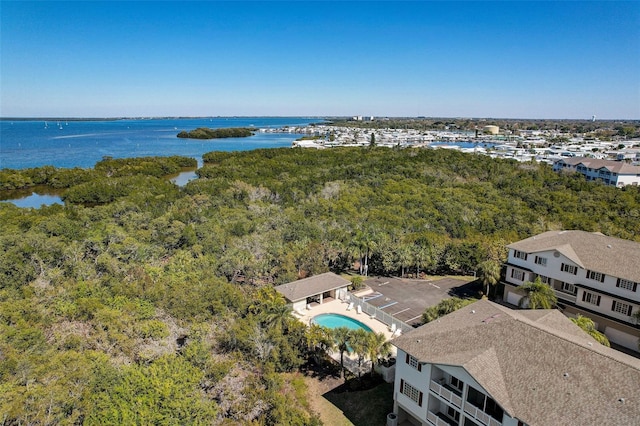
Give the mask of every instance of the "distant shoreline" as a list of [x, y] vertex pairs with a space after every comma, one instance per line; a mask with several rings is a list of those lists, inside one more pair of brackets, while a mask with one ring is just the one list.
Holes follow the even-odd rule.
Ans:
[[110, 121], [133, 120], [172, 120], [193, 119], [197, 119], [244, 118], [302, 118], [325, 119], [328, 117], [316, 116], [160, 116], [158, 117], [0, 117], [0, 121]]

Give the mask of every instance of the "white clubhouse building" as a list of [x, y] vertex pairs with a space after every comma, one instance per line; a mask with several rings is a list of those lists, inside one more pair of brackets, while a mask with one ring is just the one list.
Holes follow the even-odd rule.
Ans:
[[640, 328], [634, 314], [640, 310], [640, 243], [583, 231], [550, 231], [516, 242], [507, 246], [509, 250], [505, 276], [503, 297], [504, 301], [517, 306], [522, 295], [516, 288], [526, 282], [532, 282], [538, 277], [553, 288], [558, 299], [558, 305], [567, 316], [574, 316], [578, 314], [591, 318], [596, 324], [598, 330], [604, 333], [612, 343], [637, 351], [640, 334]]
[[398, 348], [394, 388], [394, 412], [386, 418], [399, 425], [444, 426], [454, 425], [463, 426], [636, 425], [640, 423], [640, 360], [599, 344], [558, 310], [516, 310], [485, 300], [481, 300], [396, 338], [391, 342]]

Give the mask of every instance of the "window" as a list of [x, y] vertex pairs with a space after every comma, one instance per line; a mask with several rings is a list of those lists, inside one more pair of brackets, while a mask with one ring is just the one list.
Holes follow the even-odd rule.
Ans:
[[587, 270], [586, 277], [589, 279], [601, 282], [604, 282], [605, 276], [605, 274], [598, 272], [589, 270], [588, 272]]
[[562, 263], [561, 268], [562, 271], [565, 272], [576, 275], [577, 273], [577, 267], [572, 265]]
[[551, 280], [549, 277], [541, 275], [537, 275], [536, 273], [535, 277], [536, 279], [539, 278], [542, 283], [546, 284], [551, 285]]
[[538, 256], [535, 256], [535, 263], [539, 265], [546, 266], [547, 262], [547, 258]]
[[502, 408], [497, 404], [495, 400], [487, 396], [483, 393], [470, 386], [468, 386], [467, 401], [479, 409], [491, 416], [498, 421], [502, 421], [504, 412]]
[[511, 273], [511, 277], [515, 279], [520, 281], [524, 281], [524, 272], [520, 270], [512, 269]]
[[514, 257], [520, 259], [525, 260], [526, 262], [527, 258], [527, 253], [522, 252], [517, 250], [515, 250], [514, 253]]
[[459, 422], [460, 416], [460, 412], [459, 412], [452, 407], [448, 406], [447, 407], [447, 416], [456, 422], [456, 423]]
[[575, 295], [577, 294], [577, 287], [575, 287], [575, 285], [569, 283], [563, 282], [561, 287], [562, 291], [570, 294]]
[[401, 379], [400, 388], [400, 392], [412, 400], [420, 406], [422, 406], [423, 393], [419, 391], [419, 390], [408, 383]]
[[632, 305], [614, 300], [612, 306], [612, 311], [623, 314], [623, 315], [630, 316], [631, 314], [632, 309]]
[[408, 364], [415, 369], [419, 371], [421, 371], [421, 364], [420, 364], [418, 359], [407, 353], [406, 356], [406, 363]]
[[632, 281], [619, 278], [618, 278], [616, 286], [629, 291], [636, 292], [637, 290], [638, 283]]
[[601, 296], [595, 293], [584, 291], [582, 297], [582, 301], [591, 304], [598, 306], [600, 305], [601, 297]]
[[463, 382], [456, 377], [452, 376], [451, 377], [450, 383], [452, 387], [459, 390], [460, 391], [462, 391], [463, 387]]

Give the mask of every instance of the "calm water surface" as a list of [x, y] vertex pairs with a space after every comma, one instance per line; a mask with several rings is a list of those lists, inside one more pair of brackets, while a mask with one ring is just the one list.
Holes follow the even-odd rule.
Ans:
[[273, 128], [302, 126], [322, 120], [315, 118], [287, 117], [266, 118], [262, 117], [231, 117], [225, 118], [171, 119], [127, 119], [108, 121], [12, 121], [0, 120], [0, 168], [22, 169], [49, 165], [66, 168], [78, 167], [90, 168], [106, 156], [117, 158], [180, 155], [196, 158], [200, 161], [203, 154], [212, 151], [234, 151], [264, 148], [289, 147], [300, 135], [284, 133], [256, 133], [253, 137], [205, 140], [178, 139], [176, 134], [183, 130], [192, 130], [199, 127], [221, 128], [238, 127]]
[[[61, 168], [90, 168], [105, 157], [121, 158], [178, 155], [196, 158], [201, 167], [203, 154], [212, 151], [236, 151], [268, 148], [291, 147], [292, 142], [301, 135], [293, 133], [257, 133], [252, 137], [204, 140], [178, 139], [177, 134], [183, 130], [192, 130], [199, 127], [222, 128], [234, 127], [277, 128], [303, 126], [322, 120], [315, 118], [287, 117], [219, 117], [214, 118], [180, 119], [127, 119], [104, 121], [73, 121], [59, 120], [16, 121], [0, 120], [0, 168], [21, 169], [50, 165]], [[0, 202], [10, 202], [20, 207], [38, 208], [43, 205], [63, 204], [59, 194], [42, 188], [35, 191], [31, 190], [6, 192], [0, 196]], [[196, 177], [195, 168], [167, 178], [181, 187]]]

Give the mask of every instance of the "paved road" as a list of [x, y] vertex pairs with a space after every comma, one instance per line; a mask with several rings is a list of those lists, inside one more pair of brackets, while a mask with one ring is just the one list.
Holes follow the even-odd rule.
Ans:
[[464, 279], [444, 278], [436, 280], [417, 280], [382, 277], [373, 277], [364, 281], [374, 292], [365, 296], [365, 301], [381, 309], [408, 324], [415, 325], [420, 324], [420, 317], [426, 308], [435, 305], [444, 299], [454, 296], [468, 296], [476, 293], [470, 288], [469, 281]]

